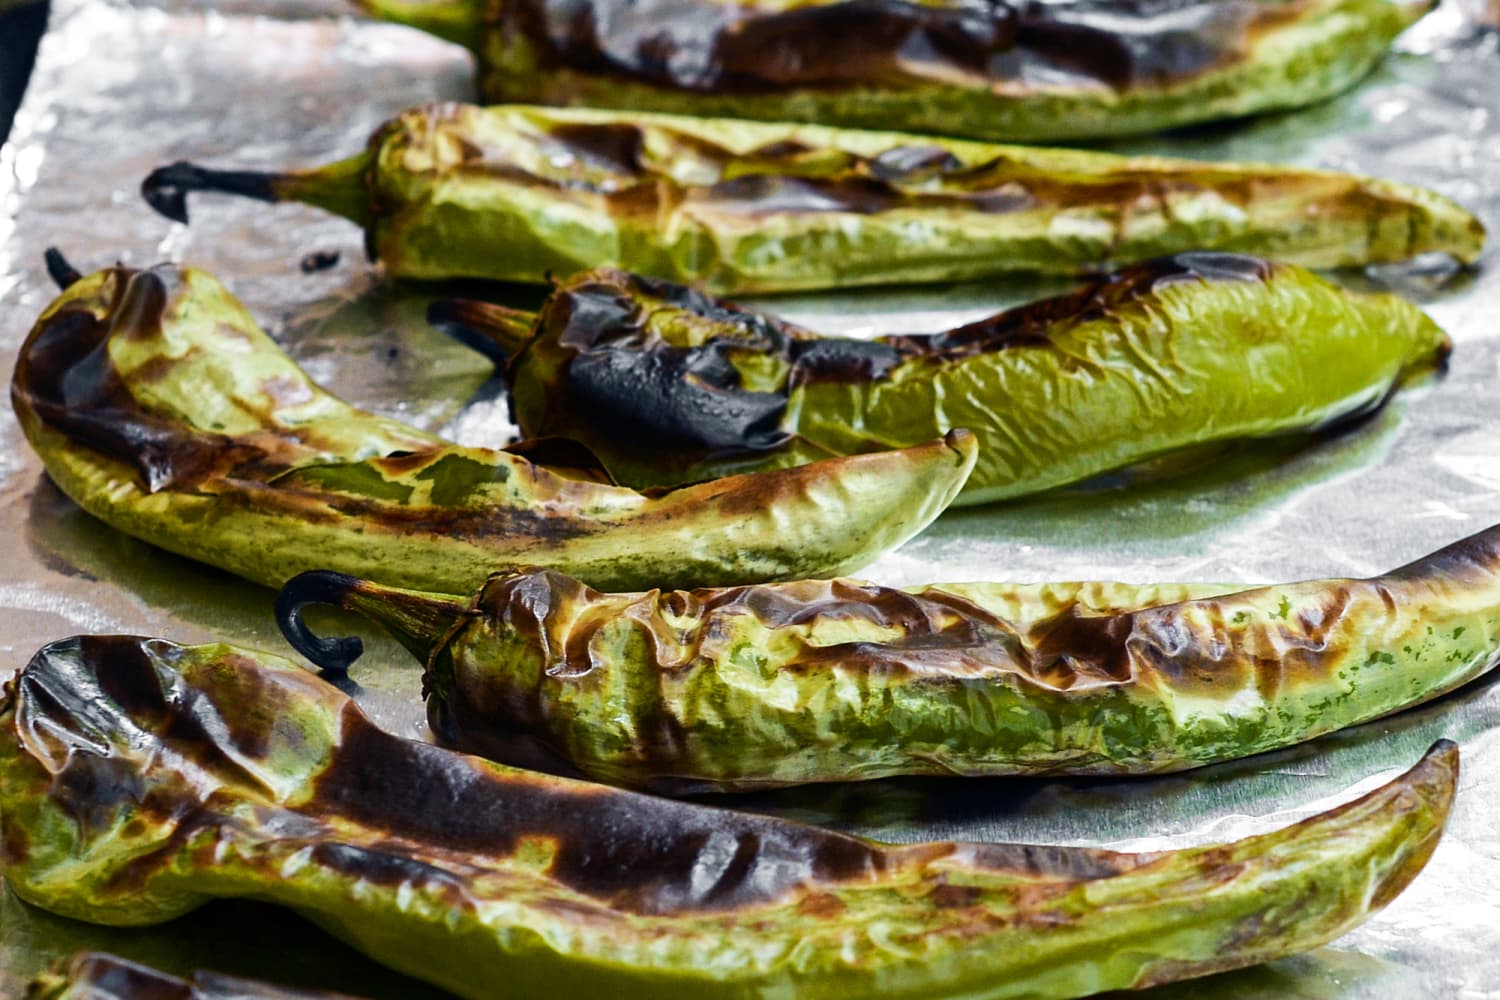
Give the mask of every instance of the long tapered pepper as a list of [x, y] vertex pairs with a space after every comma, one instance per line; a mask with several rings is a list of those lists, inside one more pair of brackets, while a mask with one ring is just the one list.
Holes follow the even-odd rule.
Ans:
[[728, 790], [909, 774], [1134, 774], [1171, 772], [1284, 747], [1431, 700], [1500, 664], [1500, 526], [1384, 575], [1364, 580], [1324, 580], [1243, 590], [1204, 584], [962, 584], [900, 590], [852, 581], [814, 581], [713, 590], [601, 594], [549, 570], [495, 576], [472, 600], [396, 591], [334, 574], [309, 573], [284, 587], [277, 611], [288, 641], [323, 667], [342, 669], [360, 653], [357, 640], [316, 638], [301, 623], [303, 605], [327, 601], [380, 622], [424, 662], [429, 722], [442, 744], [511, 763], [670, 792]]
[[142, 186], [157, 210], [185, 222], [188, 192], [217, 189], [263, 199], [311, 202], [364, 225], [368, 250], [394, 275], [421, 278], [473, 276], [529, 281], [605, 264], [727, 291], [772, 291], [973, 278], [1013, 271], [1088, 272], [1183, 250], [1214, 249], [1264, 255], [1316, 267], [1359, 265], [1441, 250], [1465, 262], [1478, 258], [1485, 230], [1473, 216], [1442, 196], [1415, 187], [1326, 171], [1011, 147], [901, 134], [586, 110], [443, 105], [411, 110], [378, 129], [364, 154], [325, 167], [279, 174], [210, 170], [183, 163], [159, 169]]
[[260, 582], [278, 585], [300, 571], [331, 566], [401, 585], [462, 594], [477, 586], [499, 566], [541, 562], [608, 586], [651, 586], [660, 581], [735, 582], [823, 574], [862, 563], [920, 530], [946, 506], [974, 465], [973, 437], [963, 432], [915, 448], [766, 475], [728, 478], [651, 496], [599, 482], [568, 478], [509, 452], [463, 447], [348, 405], [319, 388], [278, 348], [220, 283], [202, 271], [163, 265], [146, 271], [117, 266], [77, 280], [45, 310], [20, 352], [11, 397], [24, 431], [56, 484], [84, 509], [125, 533]]
[[1449, 339], [1419, 308], [1395, 296], [1349, 293], [1295, 266], [1218, 253], [1187, 253], [1130, 266], [1069, 294], [1024, 305], [934, 336], [898, 335], [867, 341], [826, 337], [676, 285], [602, 268], [560, 281], [537, 315], [461, 300], [434, 307], [433, 319], [481, 348], [507, 358], [514, 418], [525, 435], [567, 437], [587, 444], [617, 479], [632, 486], [665, 485], [912, 444], [959, 425], [977, 433], [980, 458], [957, 503], [982, 503], [1051, 488], [1187, 448], [1240, 438], [1319, 429], [1378, 409], [1405, 377], [1447, 356]]
[[91, 952], [80, 954], [34, 981], [27, 991], [26, 1000], [357, 1000], [345, 994], [294, 989], [207, 972], [196, 973], [188, 981], [109, 954]]
[[906, 129], [995, 139], [1050, 142], [1141, 133], [1316, 102], [1350, 87], [1374, 65], [1395, 36], [1435, 6], [1430, 0], [927, 0], [353, 0], [367, 11], [466, 44], [478, 56], [481, 92], [489, 99]]
[[336, 689], [285, 661], [221, 645], [189, 647], [134, 637], [74, 637], [40, 650], [0, 699], [0, 849], [6, 882], [22, 899], [61, 914], [103, 923], [150, 925], [188, 912], [210, 899], [247, 896], [292, 907], [387, 965], [469, 997], [569, 995], [670, 998], [747, 997], [1069, 997], [1178, 979], [1273, 959], [1330, 941], [1394, 898], [1435, 849], [1456, 786], [1458, 749], [1441, 741], [1413, 770], [1365, 796], [1295, 825], [1230, 844], [1135, 855], [1088, 848], [944, 843], [888, 846], [778, 819], [666, 800], [509, 768], [382, 732]]

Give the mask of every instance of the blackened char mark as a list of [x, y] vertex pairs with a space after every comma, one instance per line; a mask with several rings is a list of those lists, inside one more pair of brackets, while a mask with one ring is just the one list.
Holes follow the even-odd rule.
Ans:
[[1102, 277], [1073, 292], [1029, 303], [945, 332], [932, 335], [896, 335], [880, 338], [903, 358], [926, 357], [950, 360], [1021, 346], [1047, 346], [1055, 327], [1062, 323], [1070, 326], [1107, 317], [1117, 310], [1172, 285], [1187, 282], [1267, 282], [1274, 275], [1273, 265], [1263, 259], [1237, 254], [1205, 251], [1180, 253], [1134, 264]]
[[503, 6], [497, 31], [531, 38], [547, 68], [563, 67], [698, 92], [771, 92], [789, 88], [912, 84], [951, 77], [954, 70], [993, 82], [1108, 87], [1117, 90], [1171, 84], [1238, 63], [1258, 30], [1299, 13], [1300, 4], [1270, 5], [1243, 0], [1079, 0], [1072, 2], [956, 0], [940, 5], [887, 0], [858, 0], [779, 10], [721, 3], [672, 0], [527, 0]]
[[877, 873], [887, 862], [882, 849], [856, 838], [766, 817], [706, 807], [517, 772], [508, 774], [435, 746], [401, 739], [382, 732], [351, 708], [347, 713], [340, 747], [306, 808], [356, 820], [410, 844], [430, 845], [435, 849], [491, 856], [511, 853], [526, 838], [550, 839], [557, 844], [551, 875], [563, 885], [625, 911], [656, 914], [733, 909], [777, 900], [805, 885], [849, 881]]
[[114, 297], [103, 320], [83, 308], [64, 308], [46, 319], [23, 346], [11, 387], [16, 404], [30, 409], [44, 425], [75, 442], [134, 468], [146, 492], [193, 484], [226, 462], [236, 464], [257, 461], [265, 453], [221, 435], [198, 432], [146, 410], [134, 397], [109, 357], [108, 343], [112, 335], [144, 338], [159, 333], [168, 298], [168, 287], [156, 271], [135, 271], [118, 268], [112, 278]]
[[[606, 433], [628, 426], [666, 442], [696, 446], [719, 454], [775, 448], [787, 439], [779, 424], [787, 402], [783, 393], [745, 391], [728, 353], [737, 349], [783, 353], [791, 336], [786, 327], [767, 317], [748, 312], [685, 287], [621, 273], [613, 281], [597, 281], [559, 290], [550, 303], [543, 322], [557, 330], [558, 345], [573, 352], [566, 375], [584, 413]], [[647, 329], [653, 307], [642, 303], [653, 299], [721, 325], [724, 332], [700, 347], [675, 347]]]
[[644, 140], [643, 132], [637, 126], [612, 123], [559, 123], [550, 127], [548, 134], [568, 152], [590, 164], [617, 172], [631, 174], [640, 173], [643, 169], [642, 155]]

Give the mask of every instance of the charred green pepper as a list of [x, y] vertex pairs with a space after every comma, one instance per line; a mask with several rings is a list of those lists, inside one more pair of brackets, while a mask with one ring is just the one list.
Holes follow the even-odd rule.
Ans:
[[457, 446], [412, 427], [356, 409], [322, 390], [283, 353], [221, 284], [202, 271], [165, 265], [140, 271], [120, 266], [78, 279], [44, 312], [22, 348], [12, 381], [12, 402], [24, 431], [56, 484], [85, 510], [127, 534], [263, 583], [279, 585], [300, 571], [332, 566], [400, 585], [464, 594], [501, 566], [541, 562], [608, 586], [649, 586], [663, 580], [721, 583], [821, 574], [862, 563], [920, 530], [946, 506], [972, 468], [976, 446], [967, 432], [915, 448], [771, 475], [730, 478], [650, 496], [602, 482], [570, 478], [507, 452]]
[[292, 989], [208, 972], [196, 972], [189, 981], [105, 953], [82, 953], [37, 979], [28, 989], [25, 1000], [357, 1000], [349, 995]]
[[291, 907], [387, 965], [469, 997], [569, 995], [668, 998], [747, 997], [1070, 997], [1179, 979], [1273, 959], [1327, 942], [1394, 898], [1430, 857], [1449, 811], [1457, 780], [1457, 747], [1439, 742], [1412, 771], [1359, 799], [1284, 829], [1225, 845], [1134, 855], [1087, 848], [943, 843], [888, 846], [778, 819], [668, 800], [508, 768], [382, 732], [336, 689], [288, 662], [221, 645], [189, 647], [135, 637], [74, 637], [40, 650], [0, 700], [0, 848], [6, 882], [22, 899], [60, 914], [103, 923], [142, 925], [168, 920], [217, 897], [251, 897]]
[[817, 459], [914, 444], [961, 425], [980, 437], [980, 458], [957, 503], [983, 503], [1055, 487], [1183, 449], [1241, 438], [1318, 430], [1377, 410], [1406, 376], [1447, 356], [1450, 340], [1419, 308], [1396, 296], [1347, 292], [1298, 267], [1221, 253], [1187, 253], [1130, 266], [1065, 295], [1024, 305], [940, 334], [887, 336], [871, 341], [827, 337], [679, 286], [604, 268], [559, 282], [537, 315], [469, 301], [438, 304], [432, 319], [508, 365], [514, 419], [526, 435], [565, 437], [585, 443], [619, 481], [635, 486], [678, 484], [727, 473], [790, 467]]
[[475, 51], [485, 99], [904, 129], [1002, 140], [1051, 142], [1143, 133], [1316, 102], [1347, 89], [1368, 72], [1398, 34], [1434, 7], [1432, 0], [1082, 0], [1039, 3], [1016, 0], [488, 0], [354, 0], [365, 11], [455, 40]]
[[534, 281], [606, 264], [725, 291], [773, 291], [974, 278], [1014, 271], [1089, 272], [1183, 250], [1212, 249], [1258, 254], [1316, 267], [1360, 265], [1440, 250], [1468, 263], [1478, 257], [1485, 231], [1472, 215], [1440, 195], [1410, 186], [1326, 171], [1001, 146], [892, 133], [581, 110], [443, 105], [409, 111], [377, 130], [364, 154], [325, 167], [279, 174], [210, 170], [182, 162], [157, 170], [142, 184], [152, 206], [184, 222], [188, 192], [217, 189], [267, 200], [308, 201], [363, 225], [368, 249], [393, 275], [418, 278], [472, 276]]
[[381, 623], [424, 663], [429, 722], [440, 743], [502, 761], [664, 792], [730, 790], [908, 774], [1143, 774], [1175, 771], [1277, 749], [1425, 702], [1493, 669], [1500, 660], [1500, 527], [1495, 527], [1380, 577], [1315, 581], [1243, 590], [1217, 585], [1087, 583], [934, 585], [905, 591], [852, 581], [813, 581], [710, 590], [604, 595], [545, 569], [493, 577], [472, 600], [393, 590], [325, 572], [291, 580], [277, 604], [287, 640], [321, 667], [344, 670], [359, 653], [358, 638], [317, 638], [300, 620], [303, 605], [328, 602]]

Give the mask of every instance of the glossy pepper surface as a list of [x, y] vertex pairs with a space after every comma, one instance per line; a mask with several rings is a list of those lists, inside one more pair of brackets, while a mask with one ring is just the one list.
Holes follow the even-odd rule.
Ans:
[[936, 335], [893, 335], [869, 341], [827, 337], [686, 288], [613, 270], [591, 270], [560, 282], [537, 315], [462, 300], [434, 308], [434, 320], [507, 361], [514, 418], [525, 435], [566, 437], [585, 443], [619, 481], [638, 487], [689, 482], [726, 473], [793, 466], [816, 459], [915, 444], [957, 426], [973, 430], [981, 443], [978, 463], [957, 502], [981, 503], [1043, 490], [1185, 449], [1243, 438], [1318, 430], [1378, 409], [1404, 377], [1447, 357], [1449, 338], [1420, 309], [1395, 295], [1350, 293], [1296, 266], [1222, 253], [1186, 253], [1130, 266], [1065, 295], [1029, 303]]
[[[40, 977], [27, 988], [26, 1000], [358, 1000], [348, 995], [286, 988], [263, 982], [200, 971], [185, 980], [110, 954], [88, 952], [79, 954]], [[267, 955], [267, 966], [274, 964], [275, 956]]]
[[1442, 741], [1409, 773], [1347, 804], [1281, 830], [1223, 845], [1135, 855], [1088, 848], [944, 843], [888, 846], [778, 819], [661, 799], [505, 767], [381, 732], [340, 691], [285, 661], [221, 645], [191, 647], [132, 637], [76, 637], [46, 646], [11, 683], [0, 707], [0, 835], [6, 882], [22, 899], [61, 914], [97, 922], [142, 925], [168, 920], [217, 897], [251, 897], [292, 907], [383, 963], [468, 997], [568, 994], [620, 997], [1069, 997], [1178, 979], [1272, 959], [1330, 941], [1394, 898], [1430, 857], [1449, 811], [1457, 777], [1457, 747]]
[[1062, 2], [943, 0], [543, 0], [354, 0], [368, 12], [429, 30], [473, 49], [479, 62], [481, 94], [489, 101], [519, 101], [903, 129], [1001, 140], [1049, 142], [1137, 134], [1315, 102], [1348, 88], [1370, 69], [1396, 35], [1434, 7], [1431, 0], [1069, 0]]
[[823, 574], [864, 562], [923, 528], [954, 496], [975, 461], [973, 436], [962, 433], [912, 449], [770, 475], [730, 478], [651, 496], [600, 482], [571, 478], [507, 452], [457, 446], [414, 428], [349, 406], [318, 387], [280, 350], [222, 285], [203, 271], [163, 265], [146, 271], [117, 266], [75, 281], [42, 315], [22, 349], [12, 382], [12, 401], [23, 428], [57, 485], [85, 510], [127, 534], [263, 583], [278, 585], [302, 570], [332, 567], [400, 585], [464, 594], [500, 566], [541, 562], [608, 586], [651, 586], [662, 580], [722, 582]]
[[322, 666], [343, 669], [358, 653], [357, 640], [316, 638], [300, 621], [302, 605], [327, 601], [381, 623], [424, 662], [429, 721], [440, 743], [507, 762], [676, 794], [915, 774], [1142, 774], [1175, 771], [1277, 749], [1425, 702], [1489, 671], [1500, 661], [1500, 526], [1376, 578], [1322, 580], [1245, 589], [1217, 585], [1088, 583], [934, 585], [905, 591], [853, 581], [812, 581], [712, 590], [601, 594], [554, 572], [539, 570], [493, 577], [472, 600], [395, 591], [331, 574], [307, 574], [285, 587], [277, 610], [289, 641]]
[[348, 217], [365, 227], [368, 250], [394, 275], [419, 278], [473, 276], [528, 281], [605, 264], [724, 291], [776, 291], [978, 278], [1011, 271], [1090, 272], [1184, 250], [1213, 249], [1263, 255], [1315, 267], [1360, 265], [1441, 250], [1466, 263], [1477, 258], [1485, 237], [1479, 221], [1443, 196], [1412, 186], [1332, 172], [1258, 164], [1225, 164], [995, 145], [893, 133], [587, 110], [441, 105], [407, 111], [377, 131], [363, 154], [322, 168], [278, 174], [209, 170], [181, 162], [152, 173], [142, 190], [157, 209], [185, 222], [188, 192], [217, 189], [269, 200], [306, 201]]

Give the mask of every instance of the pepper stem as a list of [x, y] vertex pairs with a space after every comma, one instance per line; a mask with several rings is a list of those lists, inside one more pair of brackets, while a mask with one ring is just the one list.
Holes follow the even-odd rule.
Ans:
[[537, 314], [496, 304], [475, 300], [452, 299], [433, 302], [426, 311], [428, 323], [489, 358], [498, 368], [506, 365], [533, 337]]
[[45, 266], [49, 276], [58, 286], [60, 290], [65, 290], [82, 278], [82, 273], [75, 269], [58, 248], [49, 246], [44, 253]]
[[343, 673], [363, 654], [364, 644], [358, 636], [324, 637], [314, 634], [302, 617], [306, 607], [322, 604], [353, 612], [385, 629], [424, 665], [453, 625], [463, 617], [470, 605], [462, 598], [387, 587], [331, 571], [311, 571], [300, 574], [284, 585], [276, 601], [275, 616], [284, 637], [297, 651], [324, 671]]
[[311, 204], [347, 218], [363, 226], [368, 223], [370, 212], [364, 179], [370, 154], [362, 154], [312, 170], [278, 173], [207, 168], [183, 160], [153, 170], [141, 184], [141, 193], [149, 205], [159, 213], [177, 222], [188, 223], [187, 197], [191, 192], [210, 191], [238, 195], [268, 202], [295, 201]]

